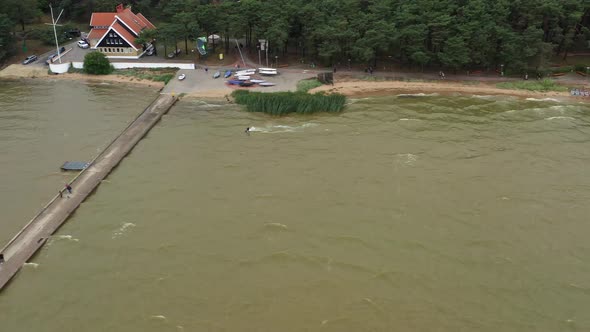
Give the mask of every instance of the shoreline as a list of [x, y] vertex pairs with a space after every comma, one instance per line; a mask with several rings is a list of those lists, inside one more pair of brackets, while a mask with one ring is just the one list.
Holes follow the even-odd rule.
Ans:
[[[450, 80], [440, 81], [424, 81], [420, 82], [410, 81], [369, 81], [357, 79], [337, 77], [334, 85], [325, 85], [312, 89], [308, 93], [339, 93], [351, 98], [366, 97], [377, 97], [408, 93], [414, 94], [419, 93], [430, 94], [435, 93], [448, 95], [457, 94], [470, 96], [485, 95], [490, 95], [494, 96], [501, 95], [523, 98], [553, 98], [561, 100], [587, 102], [583, 98], [571, 96], [568, 91], [559, 92], [555, 91], [534, 91], [515, 89], [504, 89], [496, 87], [495, 84], [482, 81], [454, 81]], [[161, 91], [166, 86], [163, 82], [159, 82], [114, 74], [104, 75], [92, 75], [77, 73], [70, 73], [55, 75], [49, 75], [46, 68], [28, 67], [20, 65], [11, 65], [0, 72], [0, 79], [44, 79], [95, 82], [103, 82], [139, 85], [157, 89]], [[197, 90], [183, 93], [183, 98], [198, 98], [222, 100], [227, 100], [234, 89], [227, 87], [204, 87], [200, 86]]]

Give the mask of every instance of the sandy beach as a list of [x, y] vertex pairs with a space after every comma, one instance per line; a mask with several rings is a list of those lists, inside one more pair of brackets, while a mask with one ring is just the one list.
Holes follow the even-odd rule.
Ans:
[[337, 80], [333, 86], [325, 85], [311, 90], [312, 93], [322, 92], [335, 93], [340, 93], [350, 97], [369, 96], [380, 96], [403, 93], [428, 93], [453, 94], [476, 95], [507, 95], [519, 97], [537, 97], [566, 98], [571, 95], [567, 92], [558, 92], [554, 91], [544, 92], [510, 89], [504, 89], [498, 88], [493, 84], [475, 81], [466, 83], [455, 81], [427, 82], [385, 81], [369, 81], [355, 80], [339, 81]]
[[149, 80], [142, 80], [137, 78], [113, 74], [109, 75], [92, 75], [77, 73], [69, 73], [57, 75], [49, 75], [47, 68], [40, 68], [36, 66], [25, 66], [18, 64], [14, 64], [9, 66], [0, 72], [0, 79], [53, 79], [82, 81], [95, 82], [108, 82], [126, 84], [135, 84], [162, 89], [166, 85], [162, 82], [157, 82]]

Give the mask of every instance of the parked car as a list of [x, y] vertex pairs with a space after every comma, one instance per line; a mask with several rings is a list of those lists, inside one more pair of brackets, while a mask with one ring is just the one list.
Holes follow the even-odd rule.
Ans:
[[85, 41], [81, 40], [77, 42], [78, 47], [83, 48], [81, 49], [85, 49], [89, 48], [89, 44]]
[[[57, 57], [57, 53], [51, 53], [48, 57], [45, 63], [48, 65], [53, 62], [53, 59]], [[61, 47], [59, 50], [59, 53], [62, 54], [66, 51], [65, 47]]]
[[146, 49], [145, 53], [147, 56], [151, 56], [154, 55], [155, 51], [155, 50], [154, 46], [150, 44]]
[[35, 55], [31, 55], [27, 57], [22, 63], [24, 65], [29, 64], [34, 62], [39, 58]]
[[65, 32], [64, 31], [64, 36], [69, 39], [72, 39], [76, 37], [80, 37], [81, 35], [81, 33], [79, 29], [75, 28], [73, 29], [71, 29]]

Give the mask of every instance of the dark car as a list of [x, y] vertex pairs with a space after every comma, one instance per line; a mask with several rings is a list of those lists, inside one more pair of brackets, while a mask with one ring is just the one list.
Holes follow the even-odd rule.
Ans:
[[69, 39], [72, 39], [76, 37], [80, 37], [81, 35], [81, 33], [79, 29], [75, 28], [76, 29], [71, 29], [65, 32], [64, 31], [64, 36]]
[[24, 65], [29, 64], [34, 62], [39, 58], [35, 55], [31, 55], [29, 56], [22, 62]]
[[[57, 57], [57, 53], [51, 53], [48, 57], [45, 63], [48, 65], [53, 62], [53, 59]], [[65, 47], [61, 47], [59, 50], [59, 53], [62, 54], [66, 51]]]

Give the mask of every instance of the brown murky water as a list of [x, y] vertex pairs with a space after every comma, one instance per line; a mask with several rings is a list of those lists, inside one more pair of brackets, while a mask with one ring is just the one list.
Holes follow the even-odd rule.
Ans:
[[[586, 172], [590, 157], [590, 106], [543, 100], [521, 100], [508, 98], [443, 96], [396, 96], [353, 100], [343, 114], [274, 118], [240, 111], [238, 107], [187, 100], [177, 104], [78, 211], [0, 297], [0, 323], [9, 331], [482, 331], [584, 331], [590, 329], [590, 261], [589, 222], [590, 178]], [[242, 132], [247, 125], [256, 127], [249, 137]], [[27, 118], [13, 126], [23, 126], [35, 121]], [[36, 177], [18, 183], [34, 186]], [[19, 159], [19, 150], [12, 150], [13, 158]], [[127, 117], [142, 110], [138, 105]]]

